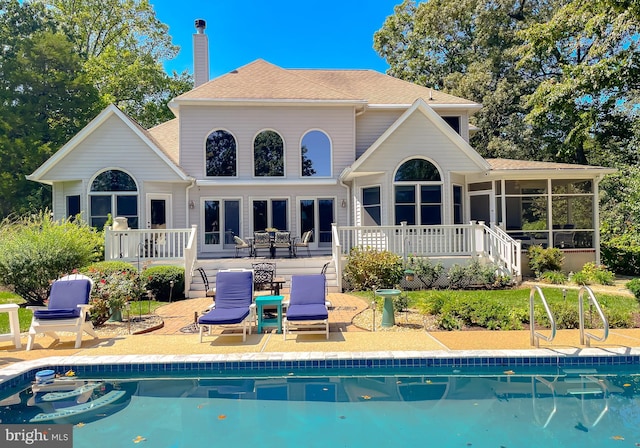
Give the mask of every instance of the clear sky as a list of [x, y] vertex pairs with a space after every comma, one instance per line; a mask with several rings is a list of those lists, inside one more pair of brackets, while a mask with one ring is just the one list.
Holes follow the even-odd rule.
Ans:
[[192, 36], [196, 31], [194, 25], [195, 19], [204, 19], [209, 40], [210, 64], [210, 75], [212, 79], [260, 58], [284, 68], [340, 68], [373, 69], [384, 73], [389, 66], [373, 49], [373, 34], [382, 27], [385, 20], [402, 0], [244, 0], [150, 0], [159, 19], [170, 27], [169, 32], [175, 44], [180, 46], [179, 56], [165, 64], [167, 71], [188, 71], [193, 74]]

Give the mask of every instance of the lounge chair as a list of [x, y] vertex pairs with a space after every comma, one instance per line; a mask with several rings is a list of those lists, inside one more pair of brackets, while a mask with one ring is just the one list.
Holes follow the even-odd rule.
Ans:
[[46, 334], [53, 338], [55, 342], [60, 341], [56, 332], [61, 331], [76, 333], [75, 349], [81, 348], [83, 331], [94, 338], [98, 337], [88, 316], [90, 306], [89, 301], [93, 284], [88, 277], [81, 275], [71, 275], [55, 281], [51, 286], [47, 307], [27, 307], [34, 311], [28, 337], [27, 350], [31, 350], [36, 334]]
[[[251, 335], [251, 326], [255, 321], [255, 307], [253, 303], [253, 274], [252, 270], [232, 271], [226, 271], [222, 270], [217, 273], [216, 280], [216, 288], [215, 307], [203, 315], [197, 320], [200, 327], [200, 343], [206, 326], [210, 335], [213, 326], [225, 326], [242, 328], [243, 341], [246, 341], [247, 330]], [[237, 336], [237, 333], [221, 333], [216, 336]]]
[[291, 282], [290, 297], [285, 317], [283, 320], [283, 336], [286, 341], [286, 334], [298, 330], [303, 334], [325, 334], [327, 339], [329, 339], [329, 333], [328, 310], [326, 303], [326, 277], [322, 274], [316, 274], [312, 275], [295, 275], [291, 277]]

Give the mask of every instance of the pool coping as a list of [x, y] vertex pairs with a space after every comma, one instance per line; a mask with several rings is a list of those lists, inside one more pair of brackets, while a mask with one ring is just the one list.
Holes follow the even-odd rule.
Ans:
[[640, 348], [618, 348], [550, 349], [546, 348], [534, 350], [473, 350], [447, 351], [382, 351], [360, 352], [304, 352], [170, 355], [145, 355], [55, 356], [19, 362], [0, 370], [0, 393], [9, 389], [34, 380], [37, 370], [51, 369], [62, 375], [70, 370], [79, 375], [84, 374], [160, 373], [212, 371], [234, 373], [246, 373], [251, 371], [351, 369], [386, 368], [493, 367], [505, 368], [524, 367], [543, 367], [640, 365]]

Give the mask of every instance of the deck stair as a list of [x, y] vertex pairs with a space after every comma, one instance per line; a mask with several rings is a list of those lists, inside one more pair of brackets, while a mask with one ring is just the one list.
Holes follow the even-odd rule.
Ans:
[[272, 262], [276, 263], [276, 276], [285, 278], [284, 293], [288, 292], [292, 275], [320, 274], [325, 263], [330, 262], [326, 272], [328, 288], [328, 292], [338, 292], [336, 271], [330, 256], [314, 257], [280, 258], [273, 259], [265, 258], [248, 258], [206, 259], [200, 259], [195, 263], [193, 276], [188, 293], [188, 298], [205, 297], [205, 286], [198, 272], [195, 272], [195, 268], [202, 267], [205, 271], [210, 283], [210, 287], [215, 287], [215, 283], [216, 273], [221, 269], [228, 269], [241, 268], [252, 269], [252, 263], [263, 262]]

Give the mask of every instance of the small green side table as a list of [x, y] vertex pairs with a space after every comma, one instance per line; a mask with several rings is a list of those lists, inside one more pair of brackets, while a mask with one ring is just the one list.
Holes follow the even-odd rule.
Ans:
[[[255, 299], [258, 322], [258, 333], [262, 333], [264, 327], [277, 327], [277, 333], [282, 333], [282, 302], [285, 296], [257, 296]], [[264, 308], [275, 306], [277, 310], [277, 318], [264, 319]]]
[[395, 325], [395, 320], [393, 304], [393, 298], [399, 296], [401, 293], [401, 291], [396, 289], [380, 289], [375, 291], [375, 295], [385, 298], [384, 299], [382, 322], [382, 327], [391, 327]]

